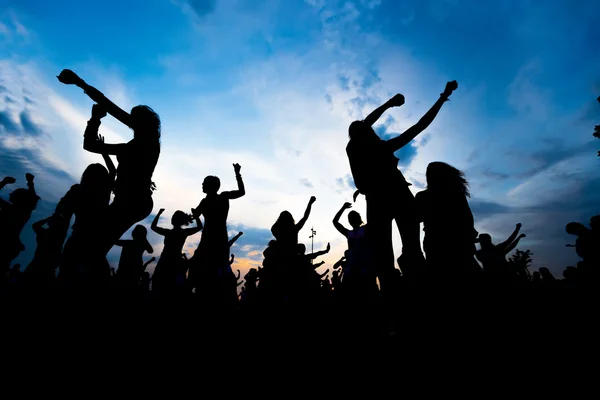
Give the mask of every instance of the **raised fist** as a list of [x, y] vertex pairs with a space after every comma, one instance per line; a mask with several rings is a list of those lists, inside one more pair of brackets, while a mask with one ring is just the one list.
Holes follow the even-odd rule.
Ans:
[[311, 196], [310, 201], [309, 201], [311, 204], [315, 202], [316, 201], [316, 197], [315, 196]]
[[166, 210], [163, 208], [161, 208], [158, 213], [161, 214]]
[[16, 181], [17, 180], [13, 177], [6, 176], [2, 181], [2, 183], [7, 184], [14, 184]]
[[405, 103], [405, 99], [403, 95], [401, 94], [397, 94], [389, 100], [388, 104], [392, 106], [393, 107], [397, 107], [401, 106]]
[[452, 92], [458, 88], [458, 84], [456, 80], [452, 81], [447, 83], [444, 91], [444, 95], [448, 96], [452, 94]]
[[241, 167], [238, 163], [234, 163], [236, 164], [233, 164], [235, 173], [238, 174], [240, 173]]
[[94, 104], [92, 108], [92, 118], [97, 119], [101, 119], [107, 115], [107, 112], [103, 107], [98, 104]]
[[28, 183], [33, 183], [34, 177], [35, 176], [30, 173], [26, 173], [26, 179]]
[[344, 209], [348, 209], [352, 208], [352, 204], [349, 202], [345, 202], [343, 206]]
[[516, 225], [517, 229], [519, 229], [523, 226], [522, 225], [521, 223], [517, 223]]
[[68, 69], [65, 69], [61, 71], [61, 72], [57, 77], [60, 82], [64, 84], [74, 84], [76, 85], [83, 82], [83, 81], [77, 74], [72, 71]]

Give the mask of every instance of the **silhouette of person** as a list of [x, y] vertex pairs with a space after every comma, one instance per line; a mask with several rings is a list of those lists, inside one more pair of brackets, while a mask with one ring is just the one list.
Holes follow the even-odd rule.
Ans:
[[[37, 246], [32, 260], [26, 268], [24, 274], [28, 284], [38, 289], [49, 288], [55, 283], [56, 277], [56, 271], [60, 263], [64, 243], [71, 220], [66, 218], [62, 215], [56, 213], [51, 216], [36, 222], [32, 224], [32, 228], [36, 235], [36, 240]], [[47, 228], [43, 227], [47, 224]]]
[[346, 267], [344, 277], [346, 286], [355, 294], [361, 293], [364, 294], [370, 291], [376, 290], [376, 272], [373, 265], [373, 259], [367, 235], [367, 225], [364, 225], [361, 217], [359, 213], [353, 210], [348, 213], [348, 221], [352, 228], [351, 231], [341, 224], [339, 220], [344, 211], [352, 207], [352, 203], [346, 202], [334, 217], [333, 222], [334, 227], [348, 240], [348, 250], [346, 254]]
[[285, 211], [281, 212], [277, 220], [272, 227], [271, 231], [279, 246], [286, 249], [295, 249], [298, 244], [298, 234], [308, 220], [313, 205], [316, 200], [316, 196], [312, 196], [310, 199], [304, 214], [300, 221], [296, 223], [292, 215], [289, 211]]
[[[158, 222], [162, 214], [165, 210], [161, 208], [151, 224], [152, 231], [164, 237], [164, 246], [153, 276], [153, 290], [159, 291], [164, 288], [166, 290], [172, 289], [176, 283], [178, 273], [183, 263], [182, 258], [182, 254], [183, 248], [188, 237], [197, 233], [204, 228], [198, 216], [190, 216], [179, 210], [174, 213], [171, 219], [172, 229], [163, 228], [158, 226]], [[188, 226], [194, 219], [197, 225], [192, 228], [183, 228], [183, 226]]]
[[71, 235], [65, 244], [58, 277], [61, 285], [72, 288], [92, 285], [98, 287], [105, 286], [110, 278], [110, 267], [105, 257], [106, 253], [102, 247], [102, 241], [105, 235], [105, 225], [116, 171], [109, 156], [103, 157], [107, 163], [108, 169], [99, 163], [90, 164], [84, 171], [79, 184], [74, 184], [60, 201], [54, 211], [70, 219], [71, 214], [75, 216]]
[[[104, 222], [105, 230], [100, 247], [106, 255], [115, 243], [131, 226], [147, 217], [151, 213], [153, 206], [152, 193], [155, 187], [152, 181], [152, 176], [159, 159], [160, 151], [161, 121], [157, 113], [149, 107], [144, 105], [139, 105], [132, 108], [131, 113], [127, 113], [105, 97], [101, 92], [87, 83], [70, 70], [63, 70], [57, 78], [64, 84], [74, 84], [83, 89], [88, 96], [97, 103], [93, 106], [92, 117], [88, 122], [88, 126], [84, 139], [84, 149], [93, 153], [115, 155], [118, 161], [117, 176], [114, 189], [114, 199], [110, 206]], [[106, 144], [99, 138], [97, 133], [102, 118], [108, 113], [133, 130], [134, 138], [127, 143], [117, 144]]]
[[509, 270], [506, 259], [506, 255], [514, 249], [522, 238], [527, 236], [524, 234], [518, 235], [522, 226], [521, 223], [517, 223], [516, 228], [507, 240], [497, 245], [493, 245], [490, 234], [480, 234], [476, 242], [480, 243], [480, 249], [476, 251], [476, 258], [482, 263], [483, 270], [490, 279], [501, 285], [512, 279], [510, 268]]
[[427, 189], [420, 192], [415, 196], [419, 221], [424, 223], [424, 240], [423, 245], [429, 270], [433, 278], [437, 278], [442, 281], [468, 279], [479, 275], [481, 268], [475, 258], [476, 248], [475, 244], [478, 234], [474, 227], [474, 219], [467, 200], [470, 196], [468, 183], [463, 172], [443, 162], [433, 162], [428, 165], [426, 173]]
[[132, 240], [118, 240], [115, 244], [123, 248], [122, 250], [117, 271], [115, 276], [125, 289], [133, 289], [138, 287], [145, 268], [142, 255], [146, 252], [152, 254], [154, 250], [147, 239], [147, 229], [142, 225], [137, 225], [132, 232]]
[[405, 178], [398, 168], [398, 158], [393, 154], [412, 141], [415, 137], [429, 126], [451, 94], [458, 86], [455, 80], [447, 83], [444, 91], [434, 105], [417, 123], [399, 136], [386, 140], [380, 139], [372, 127], [385, 111], [393, 107], [398, 107], [404, 104], [404, 95], [398, 94], [370, 114], [362, 121], [354, 121], [349, 128], [349, 142], [346, 149], [354, 182], [357, 188], [354, 198], [360, 193], [366, 195], [367, 209], [367, 219], [369, 223], [369, 238], [371, 242], [380, 284], [383, 291], [392, 290], [394, 285], [395, 263], [392, 242], [392, 221], [395, 220], [402, 242], [402, 257], [407, 258], [412, 263], [424, 263], [424, 258], [421, 249], [419, 233], [419, 224], [415, 216], [414, 197]]
[[[20, 235], [24, 226], [29, 220], [33, 211], [35, 209], [40, 198], [36, 193], [34, 183], [34, 175], [27, 173], [26, 178], [28, 189], [19, 188], [10, 193], [8, 201], [0, 198], [0, 241], [1, 245], [0, 256], [0, 285], [5, 282], [6, 276], [12, 262], [25, 248], [20, 239]], [[0, 183], [0, 190], [8, 184], [12, 184], [16, 182], [15, 178], [11, 177], [5, 177]]]
[[245, 187], [240, 173], [241, 167], [239, 164], [233, 164], [238, 188], [237, 190], [229, 191], [218, 193], [220, 186], [220, 181], [218, 177], [214, 176], [207, 176], [202, 185], [203, 191], [206, 196], [192, 212], [195, 217], [202, 215], [204, 216], [204, 226], [202, 236], [199, 245], [194, 254], [191, 260], [191, 268], [190, 273], [193, 275], [201, 272], [196, 269], [201, 268], [215, 279], [219, 268], [228, 265], [229, 255], [229, 240], [227, 232], [227, 220], [230, 204], [230, 200], [238, 199], [245, 195]]

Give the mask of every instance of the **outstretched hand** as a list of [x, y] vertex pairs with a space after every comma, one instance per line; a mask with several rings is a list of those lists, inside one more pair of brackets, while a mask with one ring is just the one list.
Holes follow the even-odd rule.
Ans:
[[352, 204], [349, 202], [345, 202], [343, 206], [343, 209], [348, 209], [352, 208]]
[[158, 213], [158, 214], [162, 214], [165, 210], [164, 208], [161, 208]]
[[99, 120], [106, 116], [107, 114], [107, 112], [103, 107], [98, 104], [94, 104], [92, 108], [92, 118], [95, 119]]
[[443, 93], [446, 97], [451, 95], [453, 91], [457, 89], [458, 88], [458, 84], [456, 80], [454, 80], [452, 81], [447, 83], [445, 89]]
[[405, 103], [405, 99], [403, 95], [401, 94], [397, 94], [389, 100], [388, 104], [393, 107], [397, 107], [401, 106]]
[[75, 73], [71, 70], [67, 69], [65, 69], [61, 71], [61, 72], [57, 77], [58, 79], [61, 83], [70, 85], [73, 84], [78, 85], [84, 81]]
[[1, 181], [5, 184], [14, 184], [16, 181], [17, 180], [13, 177], [7, 176]]

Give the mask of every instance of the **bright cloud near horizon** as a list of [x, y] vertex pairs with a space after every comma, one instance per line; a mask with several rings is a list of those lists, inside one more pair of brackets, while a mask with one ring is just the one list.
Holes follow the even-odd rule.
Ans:
[[[72, 69], [124, 109], [146, 103], [159, 113], [163, 124], [162, 151], [153, 179], [157, 184], [152, 215], [141, 223], [148, 226], [160, 208], [167, 209], [159, 225], [169, 228], [173, 211], [188, 211], [202, 200], [201, 182], [206, 175], [219, 175], [223, 191], [236, 188], [232, 163], [241, 163], [247, 196], [231, 202], [228, 226], [231, 236], [244, 232], [232, 250], [242, 273], [261, 264], [262, 252], [271, 238], [270, 228], [281, 211], [289, 210], [299, 221], [311, 195], [317, 196], [312, 213], [300, 237], [310, 250], [310, 227], [316, 229], [315, 252], [330, 242], [333, 248], [320, 272], [330, 268], [346, 248], [345, 239], [332, 227], [332, 218], [344, 202], [351, 201], [354, 189], [345, 152], [348, 124], [363, 117], [396, 93], [405, 94], [406, 105], [386, 112], [375, 129], [383, 137], [400, 133], [416, 122], [435, 101], [448, 81], [456, 79], [460, 86], [429, 128], [399, 153], [400, 167], [416, 192], [426, 187], [424, 174], [429, 161], [445, 161], [465, 171], [472, 193], [471, 203], [477, 231], [490, 233], [496, 242], [504, 241], [520, 221], [527, 236], [517, 248], [533, 250], [534, 269], [546, 265], [556, 274], [579, 261], [572, 250], [564, 245], [575, 241], [563, 231], [567, 221], [586, 221], [599, 212], [600, 182], [594, 125], [600, 123], [600, 106], [594, 101], [600, 94], [600, 33], [594, 25], [600, 14], [600, 3], [556, 0], [544, 2], [519, 1], [435, 0], [411, 1], [381, 0], [270, 0], [262, 2], [234, 0], [129, 0], [126, 8], [112, 0], [96, 3], [73, 1], [0, 0], [0, 176], [14, 176], [23, 187], [25, 171], [34, 173], [41, 202], [21, 235], [27, 249], [17, 260], [24, 269], [36, 248], [31, 223], [50, 215], [56, 203], [76, 181], [87, 165], [103, 159], [82, 149], [83, 132], [93, 103], [80, 89], [59, 83], [55, 77], [64, 68]], [[100, 128], [108, 143], [126, 142], [132, 133], [109, 116]], [[148, 233], [157, 257], [162, 249], [162, 237]], [[189, 238], [185, 251], [192, 254], [201, 234]], [[364, 197], [353, 206], [365, 217]], [[116, 265], [120, 250], [115, 247], [109, 256]], [[402, 245], [395, 231], [395, 252], [398, 257]]]

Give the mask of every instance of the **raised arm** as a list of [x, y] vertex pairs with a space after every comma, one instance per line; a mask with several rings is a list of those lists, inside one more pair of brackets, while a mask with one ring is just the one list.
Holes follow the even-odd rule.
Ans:
[[415, 137], [428, 127], [433, 121], [439, 112], [442, 106], [448, 99], [451, 94], [458, 86], [457, 81], [447, 82], [446, 88], [443, 93], [441, 93], [440, 97], [421, 119], [414, 125], [399, 136], [386, 141], [386, 144], [391, 151], [395, 152], [412, 141]]
[[518, 244], [521, 238], [525, 238], [526, 236], [525, 234], [521, 234], [505, 249], [504, 254], [505, 255], [509, 254]]
[[125, 144], [105, 144], [103, 138], [98, 133], [102, 118], [106, 115], [106, 110], [97, 104], [94, 104], [92, 108], [92, 116], [87, 125], [84, 135], [84, 150], [94, 153], [105, 155], [106, 154], [119, 155], [126, 149]]
[[[0, 189], [4, 188], [7, 184], [12, 184], [16, 182], [16, 179], [12, 177], [5, 177], [0, 183]], [[13, 205], [9, 202], [1, 198], [0, 199], [0, 209], [5, 208], [11, 208]]]
[[507, 240], [497, 245], [497, 247], [503, 251], [509, 247], [517, 237], [522, 226], [522, 225], [523, 224], [520, 223], [516, 224], [516, 227], [512, 234], [511, 234]]
[[341, 258], [334, 264], [333, 268], [336, 269], [343, 267], [343, 265], [346, 260], [345, 256]]
[[231, 200], [232, 199], [236, 199], [241, 197], [245, 195], [245, 189], [243, 181], [240, 173], [241, 167], [240, 165], [236, 163], [237, 164], [233, 164], [236, 177], [237, 184], [239, 189], [232, 191], [223, 192], [220, 194]]
[[[108, 169], [111, 180], [112, 182], [115, 179], [117, 170], [112, 160], [108, 154], [106, 153], [102, 153], [102, 156]], [[98, 134], [98, 139], [103, 143], [105, 142], [103, 136]]]
[[403, 94], [396, 94], [395, 96], [379, 107], [370, 113], [363, 121], [370, 126], [374, 125], [377, 121], [389, 108], [401, 106], [404, 104], [405, 100]]
[[34, 179], [34, 175], [33, 175], [30, 173], [26, 173], [26, 179], [29, 192], [33, 194], [33, 195], [37, 195], [35, 188]]
[[239, 233], [230, 240], [229, 239], [228, 246], [231, 247], [243, 234], [243, 232], [239, 232]]
[[192, 209], [192, 216], [194, 219], [196, 223], [196, 227], [190, 228], [186, 228], [185, 231], [188, 236], [192, 235], [202, 230], [203, 229], [203, 225], [199, 218], [199, 215], [195, 214], [194, 213], [194, 209]]
[[123, 110], [107, 98], [99, 90], [92, 86], [87, 84], [87, 83], [71, 70], [65, 69], [57, 77], [60, 82], [66, 84], [73, 84], [79, 87], [95, 102], [102, 106], [112, 116], [127, 126], [132, 127], [131, 117], [130, 114]]
[[312, 205], [316, 200], [316, 196], [312, 196], [310, 199], [306, 209], [304, 215], [300, 221], [295, 226], [297, 231], [300, 231], [306, 222], [309, 216], [311, 211]]
[[146, 270], [147, 266], [156, 260], [155, 256], [154, 258], [153, 256], [152, 258], [145, 263], [144, 263], [143, 267], [142, 272]]
[[326, 254], [329, 253], [330, 249], [330, 243], [328, 243], [326, 249], [326, 250], [319, 251], [312, 253], [308, 255], [309, 259], [314, 259], [318, 257]]
[[346, 209], [350, 209], [352, 207], [352, 203], [346, 202], [336, 214], [334, 217], [333, 221], [332, 221], [334, 226], [341, 234], [347, 238], [349, 230], [342, 225], [339, 221], [343, 213]]
[[151, 225], [151, 229], [156, 233], [161, 235], [164, 236], [168, 233], [168, 229], [158, 227], [158, 221], [161, 215], [165, 210], [166, 209], [160, 209], [158, 213], [154, 219]]

